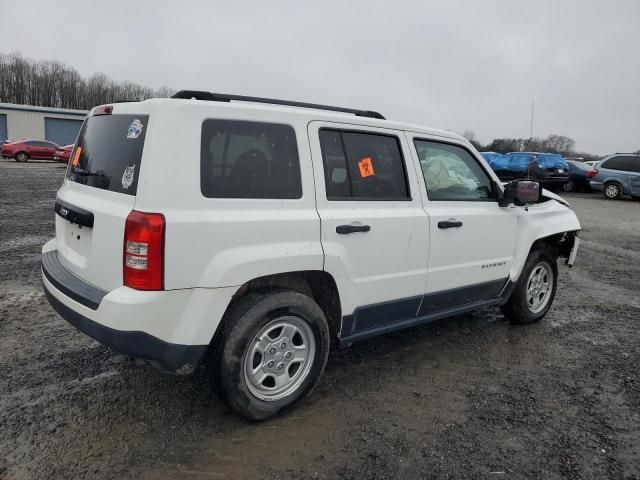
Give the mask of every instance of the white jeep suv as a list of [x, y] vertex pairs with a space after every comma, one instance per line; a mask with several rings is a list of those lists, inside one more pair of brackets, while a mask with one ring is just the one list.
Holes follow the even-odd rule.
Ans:
[[231, 409], [250, 420], [266, 419], [306, 396], [319, 381], [331, 346], [342, 347], [361, 339], [483, 307], [499, 305], [512, 323], [527, 324], [540, 320], [550, 308], [557, 286], [559, 256], [572, 263], [577, 249], [578, 218], [561, 198], [542, 190], [537, 182], [517, 181], [504, 186], [465, 138], [449, 132], [389, 121], [376, 112], [258, 98], [183, 91], [170, 98], [95, 107], [84, 121], [55, 202], [56, 236], [41, 249], [44, 292], [54, 309], [75, 327], [119, 352], [143, 359], [164, 370], [188, 374], [203, 360]]

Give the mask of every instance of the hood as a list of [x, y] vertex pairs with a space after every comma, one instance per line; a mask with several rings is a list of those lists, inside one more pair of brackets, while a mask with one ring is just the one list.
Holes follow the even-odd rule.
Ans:
[[546, 198], [555, 200], [564, 205], [568, 207], [570, 207], [570, 205], [566, 200], [554, 193], [550, 191], [543, 188], [541, 194], [541, 196]]

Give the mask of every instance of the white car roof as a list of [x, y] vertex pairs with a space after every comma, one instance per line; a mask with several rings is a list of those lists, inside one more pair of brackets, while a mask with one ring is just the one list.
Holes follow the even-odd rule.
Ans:
[[139, 102], [113, 104], [117, 111], [134, 111], [141, 107], [143, 110], [174, 109], [182, 108], [186, 106], [196, 106], [220, 110], [233, 109], [243, 113], [260, 112], [273, 112], [284, 113], [289, 116], [309, 121], [330, 121], [344, 123], [353, 123], [358, 125], [406, 131], [451, 139], [468, 143], [463, 136], [450, 131], [391, 120], [358, 116], [352, 113], [347, 113], [304, 107], [263, 103], [254, 103], [242, 101], [232, 101], [228, 102], [205, 100], [166, 98], [154, 98]]

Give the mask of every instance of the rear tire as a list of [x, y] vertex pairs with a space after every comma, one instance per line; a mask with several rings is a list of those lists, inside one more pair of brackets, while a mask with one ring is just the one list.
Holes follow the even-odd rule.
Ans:
[[18, 152], [14, 157], [15, 161], [18, 162], [27, 162], [29, 158], [28, 154], [25, 152]]
[[571, 180], [569, 180], [562, 186], [563, 191], [568, 192], [572, 192], [576, 191], [576, 187], [575, 183]]
[[546, 249], [536, 249], [531, 251], [513, 291], [508, 301], [500, 307], [505, 316], [512, 324], [525, 325], [537, 322], [545, 316], [552, 304], [556, 293], [558, 272], [556, 261]]
[[209, 367], [210, 374], [230, 408], [246, 419], [253, 421], [262, 421], [289, 408], [311, 392], [318, 383], [326, 364], [329, 351], [329, 328], [323, 311], [314, 300], [303, 294], [289, 290], [274, 289], [261, 292], [253, 292], [240, 299], [225, 315], [224, 328], [215, 360]]
[[618, 199], [622, 198], [623, 194], [622, 189], [619, 184], [613, 182], [609, 182], [604, 185], [603, 193], [606, 199]]

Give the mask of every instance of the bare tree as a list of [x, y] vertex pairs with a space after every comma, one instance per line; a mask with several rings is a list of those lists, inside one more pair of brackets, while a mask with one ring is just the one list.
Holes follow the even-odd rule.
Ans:
[[476, 136], [472, 129], [466, 129], [462, 134], [462, 136], [466, 138], [467, 140], [471, 142], [476, 140]]
[[554, 134], [545, 138], [533, 137], [522, 139], [506, 138], [494, 139], [490, 144], [486, 146], [486, 150], [502, 153], [522, 151], [548, 153], [556, 153], [566, 155], [573, 153], [575, 146], [574, 140], [568, 137]]
[[568, 153], [573, 151], [575, 147], [575, 141], [570, 138], [565, 136], [552, 134], [548, 136], [545, 140], [547, 151], [564, 154]]
[[470, 129], [466, 129], [462, 134], [477, 150], [481, 150], [485, 148], [484, 147], [478, 140], [474, 132]]
[[0, 54], [0, 102], [86, 110], [101, 104], [119, 101], [138, 101], [154, 97], [169, 97], [174, 91], [166, 86], [156, 90], [130, 82], [116, 82], [103, 73], [97, 73], [84, 80], [73, 67], [54, 61], [42, 61], [36, 62], [22, 57], [19, 52]]

